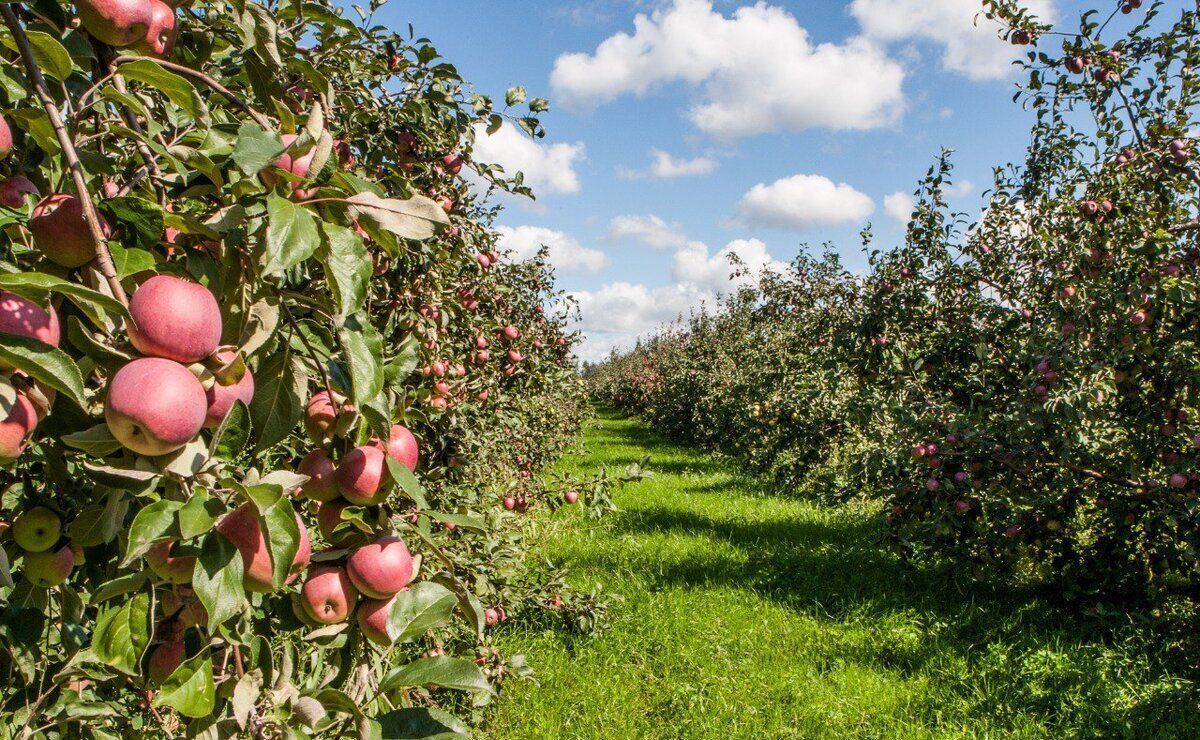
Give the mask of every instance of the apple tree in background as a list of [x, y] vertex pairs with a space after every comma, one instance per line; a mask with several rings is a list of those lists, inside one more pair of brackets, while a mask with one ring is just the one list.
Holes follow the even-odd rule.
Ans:
[[466, 731], [461, 715], [486, 703], [498, 678], [527, 670], [489, 647], [489, 628], [520, 615], [555, 614], [576, 628], [595, 625], [597, 602], [565, 591], [560, 572], [523, 562], [527, 510], [581, 501], [602, 512], [612, 478], [542, 478], [543, 469], [573, 445], [586, 407], [564, 330], [567, 311], [543, 257], [512, 265], [495, 249], [494, 208], [477, 203], [465, 175], [488, 188], [528, 194], [520, 179], [470, 157], [475, 130], [510, 125], [539, 137], [546, 103], [514, 87], [501, 106], [471, 91], [425, 39], [403, 37], [371, 22], [378, 1], [354, 18], [325, 2], [187, 2], [174, 7], [157, 0], [41, 0], [0, 5], [0, 229], [0, 459], [4, 461], [0, 562], [0, 734], [110, 738], [183, 733], [200, 737], [423, 736]]

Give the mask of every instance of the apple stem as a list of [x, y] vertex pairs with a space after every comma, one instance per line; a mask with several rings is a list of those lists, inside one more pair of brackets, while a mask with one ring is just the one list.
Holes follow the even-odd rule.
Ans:
[[271, 130], [273, 126], [270, 120], [252, 107], [234, 93], [211, 77], [201, 71], [161, 59], [151, 57], [120, 55], [113, 60], [114, 66], [145, 60], [151, 61], [169, 71], [198, 80], [220, 94], [249, 116], [265, 130]]
[[101, 273], [105, 278], [116, 300], [127, 307], [128, 299], [118, 277], [101, 228], [96, 208], [88, 191], [82, 166], [72, 140], [63, 123], [61, 114], [49, 93], [44, 76], [38, 66], [28, 39], [15, 14], [9, 4], [0, 4], [0, 12], [16, 43], [29, 78], [54, 129], [61, 148], [64, 161], [69, 170], [82, 207], [82, 213], [92, 239], [95, 252], [95, 261]]

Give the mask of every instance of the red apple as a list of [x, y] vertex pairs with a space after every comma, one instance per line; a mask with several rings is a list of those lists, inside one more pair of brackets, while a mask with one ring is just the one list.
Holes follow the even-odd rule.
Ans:
[[[96, 256], [89, 230], [83, 216], [83, 205], [75, 195], [64, 193], [55, 193], [42, 198], [33, 208], [28, 226], [35, 244], [47, 259], [63, 267], [76, 268], [88, 263]], [[102, 215], [97, 213], [102, 231], [107, 238], [111, 231]]]
[[[0, 332], [36, 339], [47, 344], [57, 347], [60, 342], [60, 326], [57, 314], [53, 306], [43, 307], [31, 300], [7, 291], [0, 291]], [[0, 372], [14, 369], [5, 363], [0, 363]]]
[[161, 685], [182, 664], [186, 647], [182, 640], [174, 640], [159, 644], [151, 653], [148, 661], [147, 676], [151, 685]]
[[[215, 429], [222, 423], [237, 400], [248, 406], [252, 402], [255, 390], [253, 375], [247, 367], [244, 373], [238, 381], [230, 385], [223, 385], [217, 380], [207, 389], [206, 394], [207, 405], [206, 427]], [[236, 352], [226, 350], [217, 354], [217, 359], [224, 364], [232, 361], [236, 356]]]
[[68, 578], [74, 567], [74, 555], [69, 545], [63, 545], [62, 547], [41, 552], [25, 552], [24, 557], [24, 564], [23, 571], [25, 576], [33, 585], [43, 588], [50, 588], [60, 585]]
[[122, 47], [133, 45], [144, 39], [153, 20], [153, 8], [149, 0], [77, 0], [75, 4], [82, 24], [91, 36], [111, 46]]
[[320, 443], [334, 436], [341, 413], [348, 411], [353, 408], [339, 396], [331, 395], [328, 390], [322, 390], [313, 395], [306, 406], [304, 425], [312, 441]]
[[129, 308], [134, 321], [129, 328], [130, 340], [138, 351], [145, 355], [165, 358], [186, 364], [203, 360], [215, 351], [221, 340], [222, 326], [220, 307], [209, 289], [197, 283], [169, 275], [159, 274], [140, 284], [130, 300]]
[[0, 424], [0, 464], [8, 464], [19, 458], [24, 450], [29, 436], [39, 421], [37, 410], [25, 394], [17, 391], [13, 406], [8, 415]]
[[11, 152], [13, 141], [11, 130], [7, 120], [2, 116], [0, 116], [0, 158], [5, 157]]
[[169, 57], [175, 45], [178, 31], [174, 9], [169, 5], [161, 0], [148, 0], [151, 10], [151, 18], [147, 31], [143, 37], [133, 44], [133, 48], [141, 54], [162, 58]]
[[[272, 163], [272, 167], [289, 172], [297, 177], [301, 181], [307, 177], [314, 157], [316, 153], [315, 145], [304, 154], [294, 157], [286, 152], [279, 157]], [[273, 186], [279, 179], [267, 168], [262, 173], [263, 180], [269, 185]], [[296, 134], [283, 134], [281, 139], [285, 147], [291, 147], [298, 137]], [[298, 181], [290, 183], [292, 190], [298, 190], [303, 183]]]
[[332, 624], [342, 622], [348, 619], [358, 599], [358, 592], [342, 568], [334, 566], [323, 566], [312, 569], [300, 590], [302, 608], [310, 618], [322, 624]]
[[298, 473], [309, 476], [309, 480], [300, 486], [297, 493], [315, 501], [321, 502], [330, 501], [338, 496], [338, 491], [334, 476], [336, 468], [332, 460], [324, 449], [319, 448], [313, 450], [303, 458], [297, 469]]
[[340, 544], [348, 539], [348, 536], [336, 537], [335, 530], [342, 520], [342, 511], [352, 504], [340, 499], [334, 499], [320, 503], [317, 514], [318, 527], [321, 534], [330, 544]]
[[380, 646], [387, 647], [391, 646], [392, 642], [387, 633], [387, 627], [388, 615], [397, 596], [394, 595], [385, 599], [367, 599], [360, 604], [356, 614], [359, 627], [365, 637], [370, 641]]
[[[22, 176], [14, 176], [0, 181], [0, 204], [13, 209], [24, 207], [27, 195], [39, 196], [40, 192], [36, 185], [28, 179]], [[1, 116], [0, 121], [4, 121]]]
[[189, 370], [176, 362], [159, 358], [141, 358], [124, 365], [110, 380], [105, 406], [105, 418], [111, 432], [123, 446], [139, 454], [151, 456], [165, 455], [183, 447], [199, 433], [206, 419], [208, 404], [203, 386]]
[[390, 435], [386, 447], [386, 452], [389, 457], [415, 472], [419, 462], [419, 445], [413, 433], [403, 426], [396, 424], [391, 427]]
[[[255, 510], [250, 504], [246, 504], [225, 516], [216, 524], [216, 529], [240, 551], [244, 568], [243, 585], [247, 591], [265, 593], [274, 591], [271, 556]], [[307, 566], [311, 556], [311, 546], [305, 525], [297, 513], [296, 520], [300, 535], [299, 547], [289, 571], [286, 583], [291, 583]]]
[[191, 582], [197, 557], [186, 555], [180, 556], [170, 554], [176, 543], [176, 541], [167, 541], [154, 546], [146, 553], [145, 558], [152, 572], [164, 580], [177, 585], [187, 584]]
[[361, 593], [370, 598], [377, 599], [387, 598], [397, 593], [411, 582], [413, 575], [413, 562], [410, 552], [402, 540], [393, 536], [385, 536], [371, 543], [355, 549], [347, 561], [347, 572], [351, 580]]
[[354, 448], [343, 457], [334, 474], [334, 479], [342, 496], [351, 502], [362, 505], [374, 505], [380, 503], [386, 496], [390, 489], [391, 480], [386, 467], [384, 447], [377, 440], [370, 444]]

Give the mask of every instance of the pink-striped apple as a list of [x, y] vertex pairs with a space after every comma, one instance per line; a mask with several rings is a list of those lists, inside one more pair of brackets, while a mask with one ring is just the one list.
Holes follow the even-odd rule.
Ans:
[[219, 305], [209, 289], [197, 283], [170, 275], [160, 274], [149, 279], [139, 286], [130, 300], [129, 309], [134, 321], [129, 330], [130, 339], [136, 349], [145, 355], [163, 358], [186, 364], [203, 360], [215, 351], [221, 340], [222, 322]]
[[[272, 576], [272, 558], [255, 509], [248, 503], [224, 516], [215, 527], [242, 555], [244, 571], [243, 584], [247, 591], [265, 593], [275, 591]], [[297, 513], [296, 520], [300, 537], [299, 547], [291, 565], [285, 583], [291, 583], [306, 568], [311, 557], [311, 546], [305, 525]]]
[[183, 447], [199, 433], [206, 420], [208, 404], [203, 386], [188, 369], [173, 361], [159, 358], [139, 358], [123, 366], [110, 380], [105, 406], [105, 419], [112, 434], [124, 447], [142, 455], [155, 456], [168, 454]]
[[358, 600], [358, 592], [342, 568], [335, 566], [319, 566], [310, 572], [300, 592], [302, 606], [306, 614], [315, 621], [324, 624], [332, 624], [342, 622], [348, 619]]
[[386, 536], [354, 550], [347, 560], [347, 572], [351, 580], [361, 593], [370, 598], [381, 599], [390, 597], [408, 585], [413, 576], [413, 562], [411, 554], [403, 541], [394, 536]]

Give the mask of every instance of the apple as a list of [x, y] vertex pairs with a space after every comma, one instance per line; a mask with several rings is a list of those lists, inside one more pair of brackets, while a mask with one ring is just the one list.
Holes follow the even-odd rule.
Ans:
[[396, 424], [391, 427], [390, 435], [386, 447], [386, 452], [389, 457], [415, 472], [419, 462], [419, 445], [413, 433], [403, 426]]
[[1181, 473], [1175, 473], [1170, 476], [1169, 481], [1170, 487], [1178, 489], [1186, 488], [1188, 481], [1188, 476]]
[[28, 437], [39, 421], [38, 410], [30, 400], [25, 393], [18, 391], [13, 406], [8, 415], [0, 424], [0, 464], [11, 463], [20, 457], [25, 448]]
[[27, 552], [24, 556], [24, 564], [23, 571], [25, 576], [33, 585], [45, 588], [51, 588], [59, 585], [67, 579], [74, 567], [74, 555], [69, 545], [65, 545], [57, 549], [40, 552]]
[[340, 623], [348, 619], [358, 599], [358, 592], [348, 577], [344, 569], [336, 566], [323, 566], [312, 569], [300, 591], [302, 607], [307, 615], [317, 622], [324, 624]]
[[463, 157], [459, 154], [455, 154], [451, 153], [444, 156], [441, 161], [445, 170], [453, 174], [457, 174], [461, 171], [463, 164]]
[[170, 56], [176, 42], [178, 32], [174, 9], [169, 5], [161, 0], [148, 0], [151, 11], [151, 18], [145, 35], [132, 45], [135, 50], [144, 55], [165, 58]]
[[349, 404], [339, 395], [331, 395], [328, 390], [322, 390], [313, 395], [306, 406], [304, 423], [306, 430], [313, 441], [320, 443], [332, 437], [336, 432], [339, 419], [342, 413], [350, 411], [353, 407]]
[[129, 328], [130, 339], [136, 349], [144, 355], [164, 358], [187, 364], [205, 359], [216, 350], [221, 341], [222, 325], [220, 307], [209, 289], [197, 283], [170, 275], [160, 274], [149, 279], [138, 287], [130, 300], [129, 309], [134, 321]]
[[370, 641], [383, 647], [390, 647], [393, 643], [387, 632], [388, 615], [397, 596], [394, 595], [385, 599], [366, 599], [359, 606], [357, 613], [357, 621], [362, 634]]
[[45, 507], [38, 506], [28, 510], [19, 515], [13, 524], [11, 531], [15, 541], [25, 552], [42, 552], [47, 550], [57, 542], [61, 534], [61, 521], [57, 514]]
[[[236, 401], [240, 401], [247, 406], [251, 403], [255, 390], [255, 385], [252, 373], [247, 367], [244, 373], [238, 381], [230, 385], [222, 385], [218, 379], [206, 390], [207, 410], [205, 426], [214, 429], [218, 427], [228, 414]], [[226, 350], [217, 353], [216, 359], [224, 365], [232, 361], [238, 354], [233, 351]]]
[[11, 129], [6, 119], [0, 115], [0, 157], [5, 157], [11, 152], [13, 141]]
[[[60, 325], [57, 313], [52, 306], [43, 307], [34, 301], [7, 291], [0, 291], [0, 332], [35, 339], [56, 347], [60, 344]], [[0, 363], [0, 372], [14, 369], [6, 363]]]
[[334, 478], [336, 467], [332, 460], [324, 449], [319, 448], [313, 450], [303, 458], [297, 468], [298, 473], [309, 476], [309, 480], [302, 484], [297, 490], [297, 494], [305, 496], [311, 500], [319, 502], [330, 501], [338, 496], [338, 489]]
[[513, 510], [516, 506], [516, 499], [510, 496], [504, 498], [503, 503], [504, 508], [508, 510]]
[[[306, 153], [294, 157], [286, 151], [272, 162], [272, 167], [289, 172], [294, 175], [302, 181], [308, 176], [311, 165], [316, 152], [315, 144]], [[264, 181], [268, 186], [274, 186], [279, 179], [267, 168], [261, 173]], [[290, 148], [299, 137], [295, 134], [283, 134], [281, 139], [285, 147]], [[300, 189], [302, 182], [291, 182], [291, 189], [295, 191]]]
[[348, 558], [346, 568], [350, 579], [362, 594], [372, 599], [384, 599], [396, 594], [413, 579], [413, 562], [410, 552], [402, 540], [394, 536], [384, 536], [373, 542], [355, 549]]
[[[13, 209], [22, 208], [25, 204], [26, 195], [40, 196], [40, 192], [36, 185], [28, 179], [22, 176], [13, 176], [0, 181], [0, 204]], [[1, 116], [0, 121], [4, 121]]]
[[499, 614], [497, 610], [493, 608], [487, 608], [484, 613], [486, 625], [490, 626], [496, 624], [499, 620]]
[[154, 546], [146, 553], [145, 558], [152, 572], [161, 578], [175, 585], [187, 584], [191, 582], [197, 557], [188, 555], [172, 555], [171, 552], [177, 541], [167, 541]]
[[115, 47], [123, 47], [133, 45], [144, 39], [153, 21], [153, 9], [149, 0], [78, 0], [75, 4], [82, 24], [89, 34], [98, 40]]
[[577, 492], [573, 491], [567, 491], [564, 495], [565, 501], [569, 504], [575, 504], [578, 500], [579, 497]]
[[185, 644], [181, 639], [160, 643], [151, 653], [148, 661], [147, 674], [149, 681], [152, 685], [160, 685], [167, 680], [174, 671], [182, 664], [185, 651]]
[[341, 544], [353, 536], [348, 533], [339, 537], [335, 535], [335, 530], [342, 521], [342, 512], [352, 504], [340, 499], [334, 499], [320, 503], [317, 513], [318, 529], [323, 537], [332, 544]]
[[[28, 225], [36, 246], [48, 260], [67, 268], [78, 268], [94, 259], [95, 253], [91, 235], [83, 215], [83, 205], [75, 195], [64, 193], [54, 193], [41, 199], [33, 208]], [[111, 232], [102, 214], [97, 213], [102, 232], [107, 237]]]
[[348, 170], [352, 169], [356, 163], [356, 159], [350, 146], [346, 141], [339, 139], [334, 139], [332, 148], [339, 158], [340, 165], [344, 170]]
[[181, 448], [197, 436], [206, 421], [208, 404], [204, 388], [192, 373], [182, 365], [163, 358], [139, 358], [125, 365], [110, 379], [105, 406], [105, 419], [112, 434], [125, 447], [139, 454], [151, 456], [165, 455]]
[[384, 446], [375, 439], [373, 442], [350, 450], [342, 459], [334, 474], [337, 487], [342, 496], [352, 503], [363, 505], [374, 505], [380, 503], [389, 491], [391, 479], [386, 467]]
[[503, 338], [510, 341], [518, 339], [520, 336], [520, 332], [515, 326], [508, 325], [502, 329]]
[[491, 266], [491, 262], [490, 259], [486, 253], [479, 253], [476, 257], [477, 263], [483, 268], [487, 268]]
[[[227, 514], [217, 524], [215, 528], [241, 552], [244, 570], [243, 585], [247, 591], [265, 593], [274, 592], [271, 555], [255, 509], [252, 505], [246, 504]], [[285, 582], [290, 584], [307, 566], [311, 556], [311, 547], [306, 527], [297, 513], [295, 516], [300, 536], [299, 546]]]

